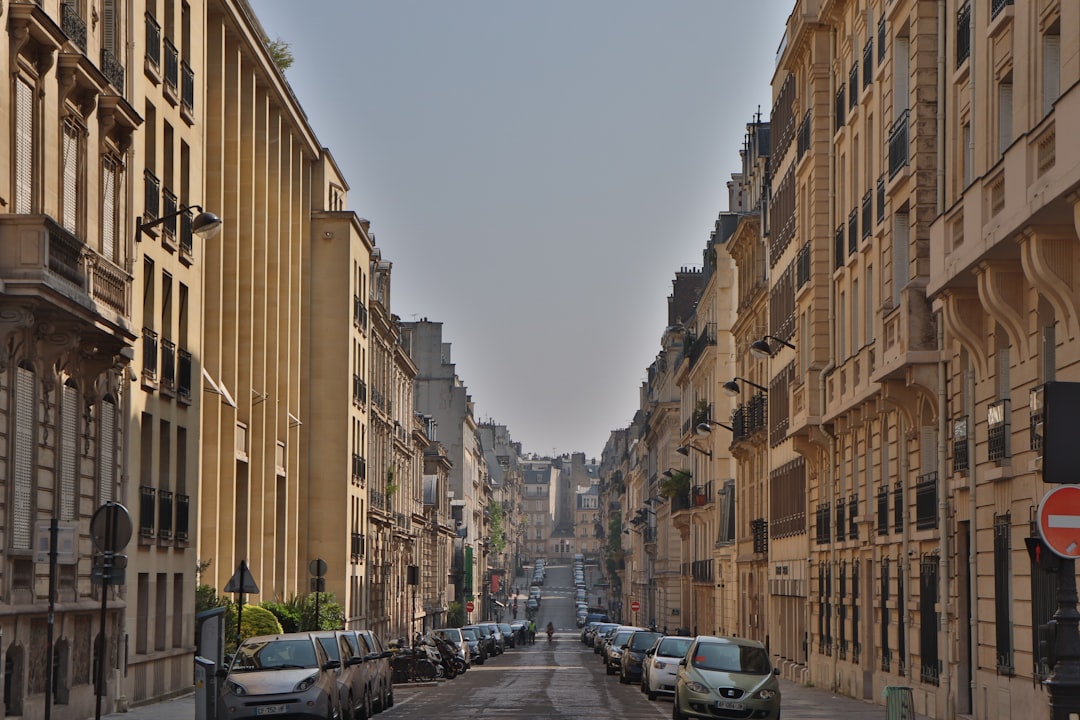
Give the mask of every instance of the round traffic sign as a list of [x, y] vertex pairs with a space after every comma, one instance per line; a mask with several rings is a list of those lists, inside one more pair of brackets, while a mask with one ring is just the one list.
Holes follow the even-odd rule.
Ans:
[[631, 602], [630, 607], [631, 611], [637, 613], [640, 609], [640, 603], [636, 600], [635, 600]]
[[1074, 559], [1080, 556], [1080, 485], [1062, 485], [1048, 492], [1043, 498], [1038, 508], [1037, 519], [1040, 534], [1051, 551], [1066, 559]]
[[309, 563], [309, 568], [310, 574], [316, 577], [324, 577], [328, 570], [328, 566], [325, 560], [321, 558], [316, 558]]
[[465, 607], [466, 611], [470, 613], [474, 611], [475, 607], [475, 606], [473, 601], [467, 601], [465, 605]]
[[100, 552], [117, 553], [126, 547], [131, 538], [133, 529], [132, 521], [128, 511], [122, 504], [114, 502], [107, 502], [96, 510], [91, 518], [90, 529], [94, 545]]

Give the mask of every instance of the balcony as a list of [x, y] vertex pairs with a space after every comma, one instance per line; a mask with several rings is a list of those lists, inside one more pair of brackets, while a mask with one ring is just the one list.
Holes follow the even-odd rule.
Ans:
[[707, 347], [716, 345], [717, 340], [715, 323], [708, 323], [697, 335], [689, 334], [684, 345], [686, 354], [689, 360], [691, 368], [699, 360]]
[[885, 211], [886, 187], [884, 175], [880, 175], [877, 181], [876, 190], [876, 202], [877, 206], [876, 221], [879, 225], [885, 221]]
[[162, 191], [162, 217], [170, 217], [170, 219], [164, 221], [161, 226], [162, 234], [162, 242], [163, 246], [175, 252], [177, 245], [177, 239], [176, 235], [177, 227], [177, 220], [175, 216], [177, 209], [177, 197], [170, 188], [164, 187]]
[[847, 252], [849, 256], [856, 253], [858, 245], [858, 210], [853, 208], [850, 213], [848, 218], [847, 233]]
[[797, 135], [797, 156], [800, 160], [811, 147], [811, 116], [808, 110], [798, 128]]
[[932, 529], [938, 526], [937, 504], [938, 486], [938, 473], [934, 471], [918, 477], [916, 488], [916, 529]]
[[156, 383], [157, 379], [158, 351], [158, 336], [156, 332], [149, 328], [143, 328], [142, 336], [143, 354], [143, 358], [142, 377], [144, 382]]
[[909, 164], [909, 110], [905, 110], [894, 122], [890, 128], [888, 142], [889, 176], [890, 180], [903, 168]]
[[155, 533], [155, 514], [157, 509], [156, 496], [156, 488], [148, 486], [140, 486], [139, 514], [139, 532], [140, 538], [152, 538]]
[[178, 544], [185, 544], [189, 541], [190, 515], [190, 500], [188, 495], [184, 494], [176, 494], [176, 526], [175, 539]]
[[840, 224], [836, 229], [834, 234], [833, 255], [833, 269], [836, 270], [844, 266], [845, 252], [844, 225]]
[[815, 513], [815, 540], [816, 544], [821, 545], [829, 544], [831, 540], [830, 532], [831, 524], [831, 503], [823, 503], [818, 506]]
[[165, 37], [163, 58], [164, 62], [164, 70], [163, 75], [165, 96], [174, 104], [178, 101], [179, 75], [179, 62], [177, 49], [169, 37]]
[[846, 520], [846, 506], [844, 498], [840, 498], [837, 504], [836, 518], [836, 541], [843, 541], [846, 537], [847, 533]]
[[160, 380], [162, 389], [175, 393], [176, 383], [176, 347], [174, 342], [163, 338], [161, 341], [161, 373]]
[[1014, 4], [1014, 0], [990, 0], [991, 8], [991, 18], [996, 18], [1006, 7]]
[[130, 315], [130, 276], [117, 266], [84, 244], [82, 240], [45, 215], [15, 214], [0, 214], [0, 276], [7, 296], [17, 295], [42, 298], [85, 320], [99, 321], [107, 309], [119, 317], [108, 318], [120, 334], [120, 327]]
[[858, 539], [858, 523], [857, 519], [859, 515], [859, 506], [858, 495], [851, 495], [848, 500], [848, 535], [849, 539]]
[[704, 560], [692, 561], [690, 564], [690, 574], [693, 581], [698, 582], [712, 583], [714, 579], [713, 560]]
[[195, 86], [194, 71], [185, 60], [181, 64], [181, 112], [182, 116], [189, 124], [194, 122], [194, 114], [193, 114], [195, 94]]
[[969, 469], [970, 464], [969, 459], [968, 426], [968, 420], [967, 415], [953, 421], [953, 437], [952, 446], [953, 466], [952, 464], [953, 473], [966, 473]]
[[161, 490], [158, 494], [158, 518], [159, 522], [157, 535], [160, 540], [171, 541], [173, 537], [173, 492], [166, 490]]
[[362, 486], [366, 479], [366, 459], [358, 453], [352, 453], [352, 476], [353, 484]]
[[365, 536], [363, 533], [353, 532], [351, 535], [351, 555], [354, 562], [362, 558], [365, 554]]
[[101, 53], [101, 57], [100, 70], [110, 84], [116, 89], [119, 96], [123, 96], [124, 92], [124, 85], [125, 73], [123, 65], [112, 51], [106, 48], [102, 48]]
[[849, 94], [849, 109], [853, 109], [857, 107], [858, 103], [859, 73], [859, 65], [857, 59], [853, 64], [849, 72], [848, 88], [850, 89]]
[[971, 45], [971, 30], [970, 26], [971, 18], [971, 7], [970, 3], [966, 3], [957, 11], [956, 18], [956, 67], [959, 68], [970, 57]]
[[865, 43], [862, 56], [863, 76], [863, 88], [866, 89], [872, 85], [873, 77], [874, 60], [873, 55], [873, 41], [871, 36]]
[[153, 15], [145, 13], [145, 36], [146, 52], [145, 61], [147, 70], [155, 74], [159, 71], [161, 58], [161, 29], [159, 24]]
[[178, 368], [176, 384], [176, 390], [178, 398], [184, 402], [190, 403], [192, 398], [191, 394], [192, 384], [192, 355], [190, 351], [181, 348], [178, 352]]
[[356, 327], [362, 330], [366, 330], [368, 322], [368, 310], [359, 295], [354, 295], [353, 302], [353, 322]]
[[79, 14], [78, 9], [75, 5], [66, 3], [61, 5], [62, 17], [62, 29], [69, 39], [85, 53], [87, 48], [87, 29], [86, 22]]
[[753, 552], [756, 554], [768, 553], [768, 522], [763, 518], [751, 520], [751, 533], [753, 541]]
[[1011, 427], [1010, 416], [1010, 402], [1007, 398], [988, 405], [987, 414], [988, 438], [988, 459], [992, 461], [1002, 461], [1011, 457], [1011, 450], [1009, 440]]
[[653, 527], [645, 527], [642, 533], [643, 542], [647, 544], [652, 544], [657, 542], [657, 528]]
[[189, 209], [183, 212], [180, 217], [180, 227], [179, 248], [181, 261], [186, 265], [191, 265], [193, 261], [193, 212]]
[[899, 308], [886, 308], [882, 317], [882, 331], [875, 339], [875, 355], [881, 361], [872, 372], [871, 380], [875, 382], [906, 377], [908, 368], [915, 365], [935, 362], [938, 357], [930, 305], [927, 299], [925, 287], [910, 283], [899, 292]]
[[359, 374], [353, 374], [353, 383], [352, 394], [353, 404], [359, 406], [365, 404], [367, 401], [367, 384]]
[[835, 126], [834, 132], [837, 132], [845, 125], [846, 119], [845, 88], [842, 84], [836, 92], [834, 104]]
[[148, 223], [160, 217], [160, 194], [161, 188], [159, 179], [147, 168], [144, 172], [144, 207], [142, 219], [143, 223]]
[[862, 199], [861, 211], [862, 231], [861, 237], [866, 240], [871, 236], [873, 225], [873, 198], [871, 190], [867, 190]]
[[796, 289], [802, 288], [809, 282], [811, 273], [811, 265], [810, 244], [808, 243], [800, 247], [797, 253], [796, 260]]
[[899, 533], [903, 531], [905, 512], [903, 486], [901, 481], [896, 481], [893, 490], [893, 531]]

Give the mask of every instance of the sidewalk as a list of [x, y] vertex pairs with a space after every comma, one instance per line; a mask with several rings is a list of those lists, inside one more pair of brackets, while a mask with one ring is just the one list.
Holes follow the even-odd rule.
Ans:
[[[886, 720], [887, 714], [883, 699], [878, 697], [875, 703], [833, 694], [828, 689], [804, 686], [781, 679], [781, 688], [783, 715], [786, 720]], [[924, 715], [913, 716], [918, 720], [928, 720]]]
[[114, 720], [195, 720], [195, 695], [193, 690], [192, 692], [172, 699], [143, 705], [136, 707], [130, 708], [128, 712], [119, 712], [101, 716], [103, 719]]

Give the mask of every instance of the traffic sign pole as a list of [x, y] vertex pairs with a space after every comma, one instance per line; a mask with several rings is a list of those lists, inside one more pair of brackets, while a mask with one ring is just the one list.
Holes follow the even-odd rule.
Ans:
[[1048, 492], [1040, 503], [1037, 514], [1039, 534], [1050, 550], [1063, 558], [1059, 565], [1057, 581], [1057, 608], [1053, 616], [1056, 626], [1053, 648], [1054, 665], [1051, 674], [1044, 683], [1048, 691], [1052, 720], [1069, 720], [1080, 713], [1080, 612], [1076, 611], [1078, 601], [1075, 558], [1080, 556], [1080, 485], [1071, 484], [1058, 487]]

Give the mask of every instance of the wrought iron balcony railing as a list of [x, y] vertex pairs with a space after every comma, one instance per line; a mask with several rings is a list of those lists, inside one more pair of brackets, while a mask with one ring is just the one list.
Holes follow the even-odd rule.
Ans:
[[904, 167], [909, 164], [909, 110], [905, 110], [890, 127], [888, 144], [889, 162], [889, 178], [893, 177]]
[[69, 39], [81, 49], [85, 54], [87, 47], [87, 27], [86, 22], [80, 15], [78, 9], [74, 4], [65, 3], [61, 4], [62, 16], [62, 29]]
[[106, 48], [102, 48], [101, 53], [101, 64], [100, 68], [102, 73], [113, 87], [122, 95], [124, 91], [124, 84], [125, 72], [123, 66], [112, 51]]
[[140, 492], [139, 515], [139, 534], [143, 537], [153, 537], [155, 530], [155, 517], [157, 508], [156, 497], [156, 488], [148, 486], [140, 486]]
[[155, 69], [160, 68], [161, 50], [161, 29], [159, 24], [153, 16], [149, 12], [145, 14], [145, 30], [146, 60]]
[[185, 349], [180, 348], [178, 354], [176, 389], [178, 397], [182, 399], [190, 402], [191, 398], [192, 382], [192, 356], [191, 352]]
[[186, 543], [189, 539], [190, 517], [190, 499], [188, 495], [184, 494], [176, 494], [176, 527], [175, 538], [178, 543]]
[[173, 536], [173, 492], [166, 490], [161, 490], [158, 494], [158, 538], [164, 540], [171, 540]]
[[938, 474], [935, 470], [918, 477], [916, 488], [916, 528], [921, 529], [929, 529], [938, 527], [937, 503], [938, 487]]

